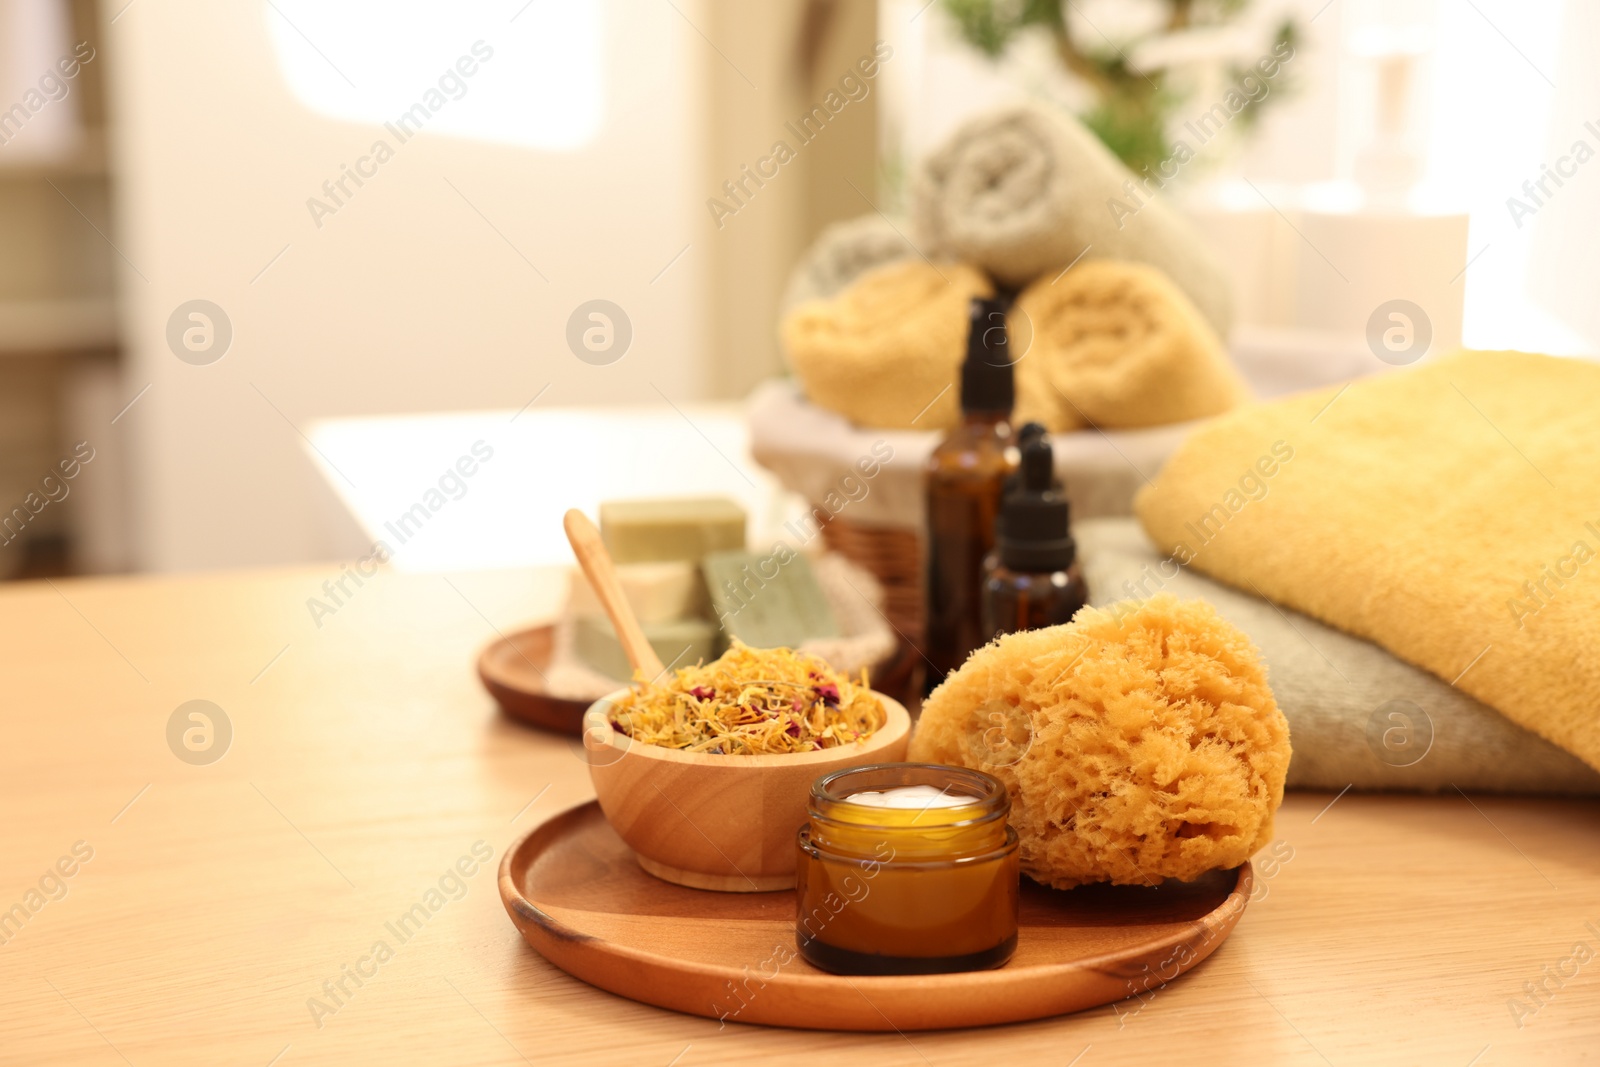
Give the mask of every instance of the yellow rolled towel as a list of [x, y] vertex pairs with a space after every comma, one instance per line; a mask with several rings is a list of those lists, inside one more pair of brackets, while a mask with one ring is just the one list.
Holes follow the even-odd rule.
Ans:
[[1024, 353], [1016, 364], [1017, 422], [1039, 421], [1056, 433], [1084, 427], [1133, 428], [1163, 425], [1221, 414], [1248, 398], [1249, 392], [1212, 329], [1190, 301], [1161, 271], [1140, 262], [1102, 260], [1082, 262], [1059, 276], [1044, 276], [1023, 291], [1009, 317], [1014, 350]]
[[993, 295], [992, 285], [979, 270], [957, 263], [934, 264], [918, 259], [890, 264], [865, 273], [834, 299], [805, 302], [785, 317], [780, 327], [784, 350], [811, 401], [867, 427], [942, 430], [959, 421], [959, 369], [965, 355], [970, 302], [973, 297]]

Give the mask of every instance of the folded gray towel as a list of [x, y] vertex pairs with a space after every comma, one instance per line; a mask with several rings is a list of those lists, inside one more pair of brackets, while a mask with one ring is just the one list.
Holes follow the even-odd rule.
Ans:
[[1270, 685], [1290, 725], [1294, 754], [1287, 778], [1290, 788], [1434, 791], [1451, 789], [1562, 794], [1600, 794], [1600, 774], [1572, 755], [1537, 736], [1436, 677], [1403, 662], [1380, 647], [1176, 565], [1156, 551], [1134, 519], [1100, 519], [1075, 523], [1074, 531], [1093, 605], [1102, 607], [1126, 597], [1145, 597], [1161, 591], [1205, 599], [1256, 643], [1268, 664]]
[[921, 165], [912, 186], [912, 237], [925, 255], [964, 260], [982, 268], [1002, 283], [1018, 287], [1063, 270], [1080, 257], [1140, 261], [1162, 270], [1189, 298], [1224, 339], [1232, 322], [1231, 281], [1195, 231], [1159, 192], [1146, 199], [1135, 177], [1086, 128], [1058, 109], [1030, 102], [989, 112], [967, 121]]
[[806, 300], [831, 298], [868, 270], [884, 264], [917, 255], [916, 250], [896, 226], [879, 213], [873, 213], [827, 226], [813, 242], [792, 270], [782, 301], [781, 313], [785, 314]]

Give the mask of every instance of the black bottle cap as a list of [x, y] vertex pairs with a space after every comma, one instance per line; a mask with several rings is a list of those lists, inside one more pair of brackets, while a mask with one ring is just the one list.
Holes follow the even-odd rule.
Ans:
[[1017, 486], [1004, 498], [998, 531], [997, 546], [1002, 565], [1014, 570], [1036, 572], [1064, 570], [1075, 561], [1075, 543], [1070, 534], [1068, 500], [1054, 479], [1053, 450], [1047, 435], [1033, 436], [1023, 443]]
[[963, 412], [1009, 414], [1014, 406], [1014, 382], [1008, 336], [1005, 323], [1006, 302], [996, 299], [975, 298], [970, 306], [967, 352], [962, 369], [960, 403]]
[[[1036, 420], [1024, 424], [1017, 430], [1015, 442], [1019, 452], [1032, 440], [1048, 437], [1048, 429]], [[1022, 475], [1020, 467], [1007, 476], [1003, 484], [1002, 499], [1022, 486]], [[1053, 482], [1055, 488], [1060, 488], [1060, 482]]]

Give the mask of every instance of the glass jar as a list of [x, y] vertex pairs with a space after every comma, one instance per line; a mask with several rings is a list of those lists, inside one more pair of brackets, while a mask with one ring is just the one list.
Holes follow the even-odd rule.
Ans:
[[[902, 763], [852, 768], [821, 777], [814, 783], [808, 802], [808, 824], [799, 831], [797, 943], [801, 956], [818, 968], [840, 974], [925, 974], [985, 969], [1000, 966], [1014, 954], [1017, 936], [1019, 877], [1018, 838], [1007, 822], [1009, 799], [1003, 784], [980, 771], [938, 765]], [[850, 799], [862, 793], [879, 793], [911, 786], [931, 787], [941, 794], [915, 807], [887, 807]]]

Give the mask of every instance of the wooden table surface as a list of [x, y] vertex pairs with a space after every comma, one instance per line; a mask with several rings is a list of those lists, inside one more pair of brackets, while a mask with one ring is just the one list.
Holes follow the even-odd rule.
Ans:
[[[540, 821], [593, 795], [575, 746], [502, 720], [472, 675], [474, 652], [496, 633], [551, 614], [562, 588], [549, 571], [442, 576], [379, 574], [316, 620], [306, 603], [337, 570], [32, 583], [0, 591], [0, 910], [22, 905], [0, 935], [0, 1062], [114, 1064], [406, 1063], [699, 1065], [764, 1063], [1021, 1064], [1205, 1063], [1475, 1065], [1594, 1062], [1600, 1046], [1600, 900], [1600, 808], [1592, 801], [1301, 794], [1287, 800], [1256, 898], [1230, 939], [1198, 970], [1143, 998], [1069, 1017], [978, 1031], [871, 1035], [772, 1030], [677, 1015], [600, 993], [557, 971], [520, 941], [496, 894], [494, 865], [507, 845]], [[204, 766], [177, 759], [166, 738], [174, 709], [198, 698], [222, 708], [234, 733], [225, 757]], [[403, 943], [387, 928], [481, 840], [495, 855]], [[358, 963], [370, 973], [336, 1009], [315, 1013], [309, 1002]], [[380, 939], [393, 950], [381, 966], [361, 963]]]

